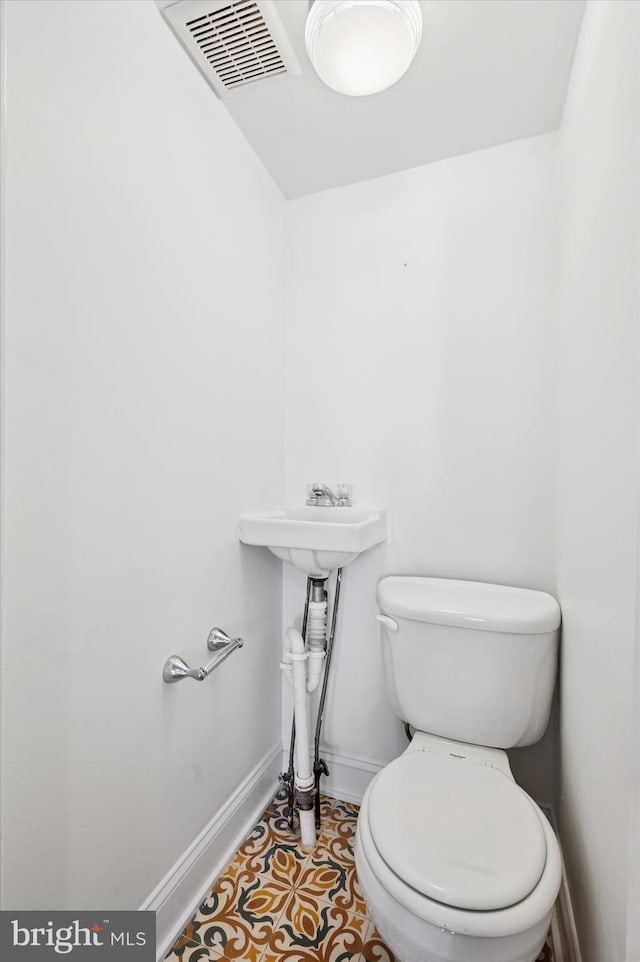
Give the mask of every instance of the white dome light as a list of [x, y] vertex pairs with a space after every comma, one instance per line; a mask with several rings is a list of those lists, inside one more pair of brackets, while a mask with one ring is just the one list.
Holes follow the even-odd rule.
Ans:
[[321, 80], [337, 92], [353, 96], [369, 95], [388, 88], [401, 78], [411, 63], [419, 45], [422, 33], [422, 14], [418, 0], [315, 0], [307, 18], [305, 36], [306, 48], [311, 61]]

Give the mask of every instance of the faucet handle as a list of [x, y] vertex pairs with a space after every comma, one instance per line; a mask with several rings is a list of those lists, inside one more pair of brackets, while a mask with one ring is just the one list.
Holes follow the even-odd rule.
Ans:
[[319, 482], [311, 482], [306, 485], [307, 498], [306, 505], [316, 505], [321, 503], [319, 499], [323, 498], [325, 487], [323, 483]]
[[342, 482], [340, 483], [336, 483], [335, 488], [335, 494], [338, 501], [341, 506], [352, 506], [352, 485], [349, 483]]

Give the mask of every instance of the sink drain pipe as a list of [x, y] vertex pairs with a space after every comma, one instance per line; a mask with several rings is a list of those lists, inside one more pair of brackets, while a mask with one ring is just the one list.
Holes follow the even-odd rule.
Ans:
[[285, 676], [292, 682], [294, 695], [294, 714], [296, 725], [295, 768], [295, 786], [300, 828], [301, 842], [303, 849], [313, 848], [316, 838], [313, 797], [315, 780], [310, 759], [309, 746], [308, 695], [316, 689], [319, 683], [322, 663], [325, 657], [325, 650], [306, 647], [301, 634], [296, 628], [292, 627], [287, 630], [284, 638], [282, 663]]
[[[299, 816], [301, 843], [304, 848], [313, 848], [316, 840], [316, 829], [320, 827], [320, 805], [319, 782], [322, 774], [328, 775], [329, 771], [325, 761], [319, 757], [319, 748], [329, 673], [336, 629], [342, 570], [338, 568], [330, 633], [327, 641], [327, 602], [326, 579], [308, 578], [304, 614], [301, 634], [294, 628], [289, 628], [284, 637], [281, 667], [294, 692], [294, 713], [292, 721], [288, 771], [281, 776], [288, 789], [288, 826], [293, 832], [294, 818], [294, 797]], [[325, 668], [316, 723], [313, 767], [311, 771], [309, 756], [309, 735], [308, 694], [317, 690], [324, 662]]]

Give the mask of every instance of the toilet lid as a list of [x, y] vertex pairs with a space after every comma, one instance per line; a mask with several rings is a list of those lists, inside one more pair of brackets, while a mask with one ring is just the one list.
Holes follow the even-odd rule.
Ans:
[[369, 825], [375, 846], [390, 870], [408, 885], [427, 897], [453, 907], [472, 910], [498, 910], [515, 904], [530, 894], [540, 879], [546, 862], [546, 839], [540, 818], [531, 800], [507, 775], [492, 767], [447, 755], [416, 751], [401, 756], [380, 772], [371, 785], [369, 801]]

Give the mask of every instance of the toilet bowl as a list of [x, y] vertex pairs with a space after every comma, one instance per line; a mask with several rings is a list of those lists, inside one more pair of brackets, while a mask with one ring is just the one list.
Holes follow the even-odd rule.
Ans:
[[555, 835], [543, 812], [513, 780], [505, 753], [417, 733], [405, 753], [380, 772], [368, 787], [360, 809], [356, 840], [356, 866], [359, 884], [380, 933], [401, 962], [533, 962], [544, 944], [561, 880], [561, 854]]
[[513, 778], [505, 748], [537, 742], [546, 727], [555, 680], [559, 611], [556, 600], [541, 592], [476, 583], [407, 576], [382, 579], [378, 587], [384, 661], [391, 699], [397, 713], [416, 730], [409, 747], [374, 777], [362, 800], [356, 836], [356, 869], [362, 892], [376, 926], [399, 962], [534, 962], [544, 944], [561, 881], [562, 861], [558, 841], [544, 813]]

